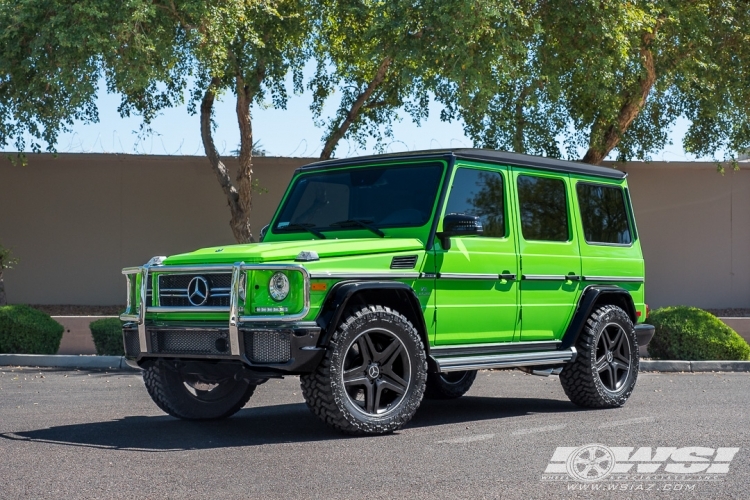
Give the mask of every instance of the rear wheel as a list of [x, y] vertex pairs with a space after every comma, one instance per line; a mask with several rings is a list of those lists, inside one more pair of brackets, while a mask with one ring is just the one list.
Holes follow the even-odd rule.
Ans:
[[425, 392], [425, 398], [430, 399], [454, 399], [463, 396], [471, 387], [476, 378], [477, 374], [475, 369], [470, 371], [461, 371], [445, 373], [432, 373], [428, 374]]
[[147, 391], [159, 408], [174, 417], [191, 420], [205, 420], [226, 418], [241, 410], [252, 395], [257, 386], [242, 379], [236, 379], [233, 375], [221, 378], [209, 377], [183, 372], [178, 368], [162, 362], [157, 362], [144, 369], [143, 378]]
[[599, 308], [590, 316], [576, 343], [578, 354], [575, 361], [567, 365], [560, 374], [560, 380], [566, 394], [572, 402], [580, 406], [595, 408], [609, 408], [622, 406], [627, 400], [635, 387], [639, 366], [639, 357], [637, 339], [633, 325], [628, 315], [620, 307], [608, 305]]

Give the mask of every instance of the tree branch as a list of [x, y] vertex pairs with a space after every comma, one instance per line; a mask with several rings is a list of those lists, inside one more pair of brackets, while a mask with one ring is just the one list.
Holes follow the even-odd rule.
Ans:
[[363, 92], [359, 94], [357, 98], [351, 106], [344, 121], [336, 128], [331, 132], [326, 141], [320, 156], [321, 159], [329, 159], [339, 140], [343, 138], [349, 128], [357, 119], [365, 102], [369, 99], [375, 90], [384, 80], [389, 67], [392, 62], [392, 58], [387, 56], [382, 61], [374, 77]]
[[[591, 129], [590, 146], [582, 161], [586, 163], [599, 165], [606, 157], [619, 143], [622, 136], [640, 112], [657, 78], [654, 59], [651, 46], [656, 37], [657, 31], [666, 16], [661, 13], [652, 31], [643, 33], [641, 39], [640, 55], [645, 72], [638, 80], [637, 91], [633, 93], [628, 92], [624, 93], [624, 102], [614, 123], [607, 126], [599, 116]], [[603, 133], [600, 140], [600, 131], [606, 127]]]

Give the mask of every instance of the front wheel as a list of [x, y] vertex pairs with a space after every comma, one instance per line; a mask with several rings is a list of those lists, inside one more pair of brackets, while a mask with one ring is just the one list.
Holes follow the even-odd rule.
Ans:
[[183, 373], [177, 368], [161, 362], [157, 362], [144, 369], [143, 374], [144, 383], [150, 396], [159, 408], [174, 417], [190, 420], [206, 420], [226, 418], [240, 410], [248, 401], [254, 392], [256, 385], [244, 380], [229, 376], [221, 378], [206, 377], [190, 373]]
[[633, 325], [628, 315], [620, 307], [608, 305], [599, 308], [590, 316], [576, 343], [578, 354], [574, 362], [567, 365], [560, 374], [560, 380], [566, 394], [572, 402], [580, 406], [594, 408], [610, 408], [622, 406], [630, 396], [635, 386], [639, 368], [639, 357], [637, 339]]
[[338, 430], [351, 434], [380, 434], [392, 432], [400, 428], [412, 418], [422, 400], [425, 384], [427, 365], [423, 343], [415, 328], [403, 315], [386, 307], [371, 305], [349, 315], [339, 326], [333, 336], [325, 357], [314, 373], [300, 376], [303, 395], [311, 411], [327, 424]]

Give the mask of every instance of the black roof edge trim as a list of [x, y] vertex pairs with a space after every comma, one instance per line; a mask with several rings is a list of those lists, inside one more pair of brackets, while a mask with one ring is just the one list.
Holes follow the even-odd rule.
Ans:
[[446, 160], [452, 156], [459, 159], [478, 160], [512, 166], [538, 169], [616, 179], [623, 179], [627, 177], [627, 173], [611, 168], [592, 165], [583, 163], [495, 150], [463, 148], [465, 149], [443, 149], [373, 155], [342, 159], [326, 160], [312, 163], [298, 168], [297, 172], [304, 172], [340, 166], [351, 166], [369, 163], [375, 161], [435, 159], [442, 159]]

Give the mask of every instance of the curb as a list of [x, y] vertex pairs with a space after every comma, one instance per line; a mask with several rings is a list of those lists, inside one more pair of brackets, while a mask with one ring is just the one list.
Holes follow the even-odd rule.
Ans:
[[105, 369], [111, 371], [136, 372], [140, 372], [140, 370], [130, 367], [122, 356], [69, 355], [44, 355], [22, 354], [0, 354], [0, 366], [17, 366], [40, 367], [65, 368], [94, 369]]
[[[95, 369], [104, 369], [112, 371], [136, 372], [141, 370], [130, 367], [122, 356], [56, 355], [8, 354], [0, 354], [0, 366], [18, 366], [64, 368]], [[666, 360], [640, 360], [640, 372], [646, 372], [750, 372], [750, 361], [688, 361]]]
[[664, 360], [640, 360], [640, 372], [647, 372], [651, 371], [660, 372], [690, 372], [694, 373], [705, 372], [750, 372], [750, 361], [686, 361]]

